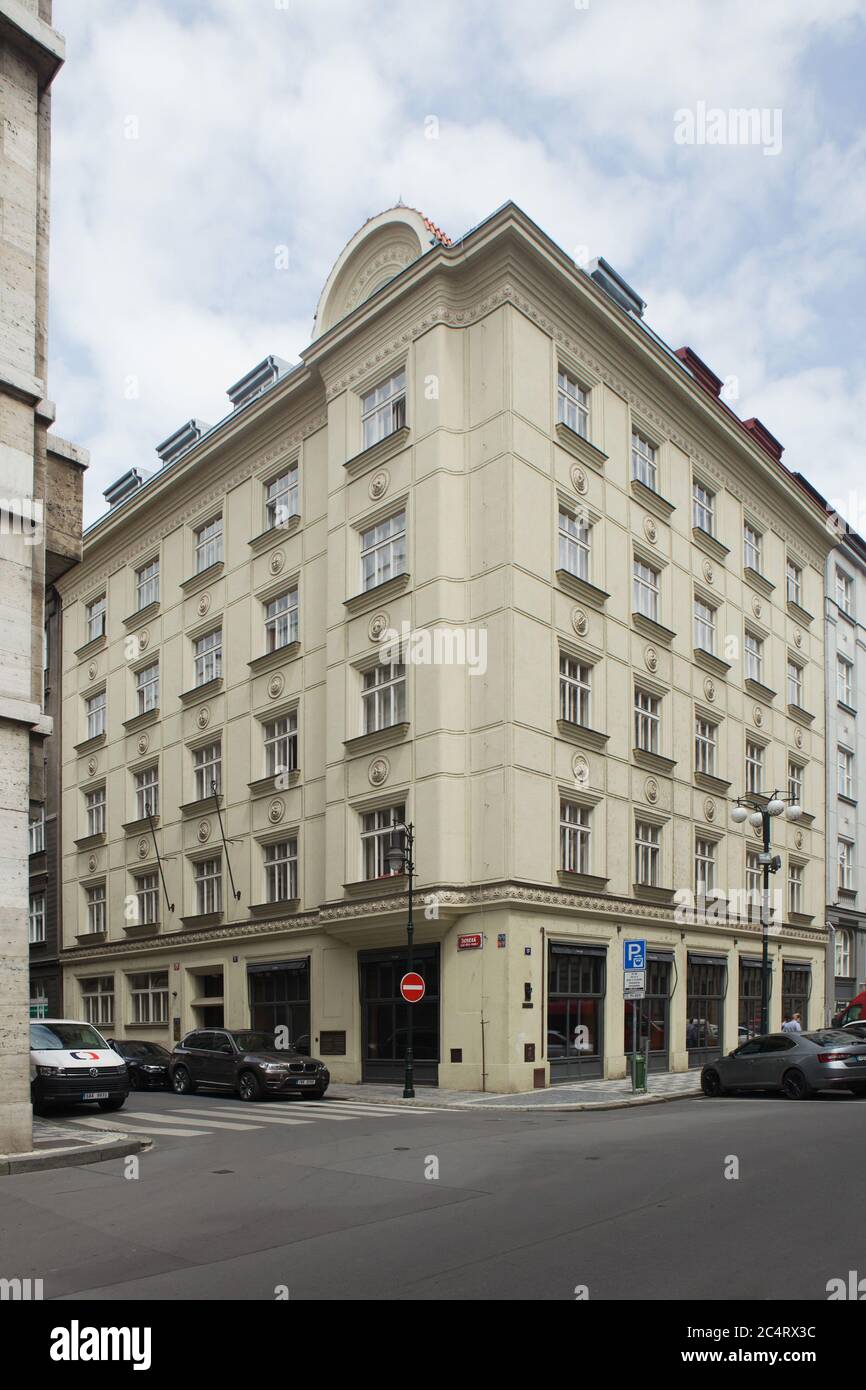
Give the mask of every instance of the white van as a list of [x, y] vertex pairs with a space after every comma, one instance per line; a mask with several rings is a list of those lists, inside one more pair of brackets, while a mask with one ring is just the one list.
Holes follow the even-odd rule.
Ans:
[[36, 1114], [45, 1114], [52, 1105], [95, 1102], [101, 1110], [112, 1111], [122, 1107], [130, 1090], [127, 1065], [92, 1025], [81, 1021], [58, 1019], [42, 1019], [30, 1021], [31, 1100]]

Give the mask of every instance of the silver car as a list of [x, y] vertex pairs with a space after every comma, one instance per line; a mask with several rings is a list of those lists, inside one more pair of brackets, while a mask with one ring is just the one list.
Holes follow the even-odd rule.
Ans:
[[701, 1074], [701, 1085], [705, 1096], [716, 1097], [731, 1091], [746, 1090], [780, 1091], [788, 1099], [805, 1099], [824, 1089], [845, 1089], [857, 1095], [866, 1095], [866, 1040], [843, 1030], [829, 1028], [799, 1033], [779, 1032], [752, 1038], [730, 1054], [705, 1065]]

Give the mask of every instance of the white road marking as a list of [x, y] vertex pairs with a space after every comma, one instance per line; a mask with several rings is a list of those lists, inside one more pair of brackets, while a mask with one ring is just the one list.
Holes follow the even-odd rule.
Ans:
[[[215, 1128], [243, 1131], [254, 1129], [255, 1125], [248, 1124], [230, 1123], [223, 1121], [211, 1121], [197, 1111], [176, 1109], [173, 1113], [185, 1117], [194, 1114], [197, 1123]], [[147, 1122], [155, 1122], [161, 1124], [172, 1124], [171, 1116], [164, 1116], [151, 1112], [128, 1112], [128, 1118], [136, 1120], [143, 1120]]]
[[[312, 1119], [300, 1118], [294, 1118], [269, 1114], [260, 1114], [257, 1106], [253, 1128], [266, 1124], [272, 1124], [292, 1126], [313, 1123]], [[208, 1108], [208, 1115], [213, 1114], [221, 1118], [233, 1116], [237, 1114], [236, 1110], [225, 1108], [215, 1108], [212, 1110]], [[180, 1114], [189, 1115], [192, 1111], [179, 1111]], [[200, 1122], [205, 1124], [209, 1122], [205, 1117]]]
[[95, 1119], [84, 1118], [76, 1120], [76, 1124], [84, 1125], [98, 1129], [106, 1129], [134, 1136], [138, 1134], [180, 1137], [204, 1137], [206, 1130], [164, 1127], [143, 1126], [137, 1122], [133, 1125], [125, 1127], [114, 1123], [109, 1124]]

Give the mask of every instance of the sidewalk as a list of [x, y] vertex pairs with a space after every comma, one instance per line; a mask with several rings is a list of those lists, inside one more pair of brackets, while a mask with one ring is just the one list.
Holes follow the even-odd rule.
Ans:
[[650, 1074], [647, 1094], [632, 1094], [630, 1079], [584, 1081], [579, 1083], [561, 1084], [545, 1089], [507, 1095], [490, 1093], [445, 1090], [441, 1088], [417, 1086], [415, 1100], [403, 1100], [400, 1085], [332, 1083], [328, 1090], [329, 1099], [361, 1102], [366, 1101], [409, 1108], [474, 1109], [527, 1112], [551, 1112], [608, 1109], [660, 1103], [701, 1094], [699, 1072]]
[[0, 1176], [47, 1169], [96, 1163], [137, 1153], [150, 1147], [150, 1140], [137, 1138], [115, 1131], [102, 1131], [83, 1128], [73, 1121], [51, 1120], [33, 1116], [33, 1149], [29, 1152], [9, 1155], [0, 1153]]

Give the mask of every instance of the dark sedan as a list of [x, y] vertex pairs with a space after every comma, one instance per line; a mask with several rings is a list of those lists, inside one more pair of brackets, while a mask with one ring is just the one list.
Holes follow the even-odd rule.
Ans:
[[111, 1040], [110, 1045], [126, 1062], [129, 1078], [130, 1090], [164, 1089], [169, 1086], [169, 1065], [172, 1055], [161, 1045], [145, 1040]]
[[805, 1099], [824, 1089], [845, 1089], [857, 1095], [866, 1095], [866, 1040], [841, 1030], [829, 1028], [807, 1032], [781, 1032], [752, 1038], [730, 1054], [705, 1065], [700, 1076], [704, 1095], [716, 1097], [731, 1091], [750, 1090], [779, 1091], [788, 1099]]
[[170, 1063], [171, 1086], [177, 1094], [184, 1095], [201, 1088], [233, 1092], [245, 1101], [254, 1101], [265, 1095], [305, 1094], [315, 1099], [322, 1098], [329, 1084], [330, 1076], [324, 1063], [288, 1048], [277, 1047], [274, 1033], [245, 1030], [199, 1030], [189, 1034], [174, 1048]]

